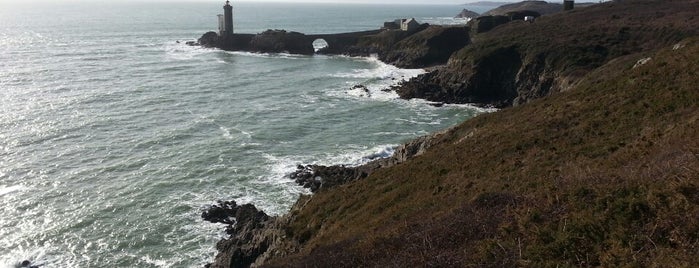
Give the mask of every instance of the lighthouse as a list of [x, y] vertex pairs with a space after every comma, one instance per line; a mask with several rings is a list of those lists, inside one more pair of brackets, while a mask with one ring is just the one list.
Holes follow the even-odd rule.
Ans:
[[226, 3], [223, 8], [224, 10], [224, 15], [219, 15], [219, 31], [221, 36], [224, 37], [228, 37], [232, 35], [233, 33], [233, 17], [232, 6], [230, 5], [230, 1], [226, 1]]

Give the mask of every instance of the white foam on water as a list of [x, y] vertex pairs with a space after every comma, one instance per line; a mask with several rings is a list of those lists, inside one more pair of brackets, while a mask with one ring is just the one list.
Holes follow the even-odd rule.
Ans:
[[309, 56], [305, 55], [298, 54], [282, 53], [261, 53], [255, 52], [235, 51], [223, 51], [228, 54], [235, 55], [250, 57], [264, 58], [271, 59], [269, 58], [278, 59], [300, 59], [309, 58]]
[[172, 260], [158, 259], [151, 258], [150, 255], [145, 255], [147, 256], [142, 256], [140, 259], [146, 263], [158, 267], [170, 267], [175, 266], [173, 265], [177, 262]]
[[[25, 249], [21, 247], [11, 250], [11, 254], [6, 255], [5, 257], [0, 259], [0, 267], [5, 268], [13, 268], [22, 267], [21, 262], [28, 260], [34, 265], [42, 267], [50, 267], [51, 263], [66, 263], [64, 262], [60, 262], [56, 259], [51, 258], [47, 253], [44, 248]], [[7, 255], [15, 257], [11, 260]]]
[[6, 195], [10, 194], [14, 192], [18, 192], [23, 190], [27, 188], [21, 185], [14, 185], [12, 186], [0, 186], [0, 197]]
[[162, 45], [162, 49], [166, 52], [167, 58], [175, 60], [189, 60], [193, 59], [198, 56], [204, 54], [213, 53], [217, 50], [205, 48], [197, 46], [192, 46], [182, 43], [171, 42]]
[[252, 133], [242, 130], [237, 127], [228, 127], [216, 122], [216, 120], [205, 115], [195, 113], [189, 109], [185, 109], [188, 113], [198, 118], [202, 122], [210, 123], [216, 126], [221, 130], [223, 139], [224, 138], [229, 140], [233, 140], [240, 135], [234, 135], [230, 132], [233, 130], [240, 133], [244, 138], [248, 139], [252, 139]]
[[[371, 63], [372, 68], [355, 69], [348, 73], [338, 73], [332, 74], [329, 76], [339, 78], [358, 79], [365, 80], [357, 83], [347, 85], [341, 92], [343, 93], [334, 92], [328, 93], [339, 97], [343, 95], [353, 98], [366, 98], [384, 101], [394, 100], [399, 98], [398, 94], [390, 89], [396, 85], [425, 73], [425, 69], [402, 69], [392, 65], [384, 63], [379, 60], [375, 57], [367, 57], [358, 59]], [[361, 88], [353, 88], [358, 85], [363, 85], [366, 89]]]

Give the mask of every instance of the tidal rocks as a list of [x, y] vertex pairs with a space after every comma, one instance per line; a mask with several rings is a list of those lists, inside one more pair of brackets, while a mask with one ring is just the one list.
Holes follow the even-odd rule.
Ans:
[[339, 165], [333, 166], [311, 165], [304, 166], [298, 166], [296, 171], [290, 174], [289, 177], [304, 187], [309, 189], [314, 192], [346, 183], [355, 180], [364, 178], [368, 175], [368, 171], [360, 167], [348, 167]]
[[332, 166], [314, 165], [299, 165], [296, 171], [288, 175], [288, 177], [304, 187], [309, 189], [313, 192], [320, 191], [350, 182], [356, 180], [363, 179], [373, 172], [380, 168], [393, 166], [423, 153], [436, 142], [436, 140], [445, 132], [440, 132], [429, 135], [419, 137], [396, 148], [394, 153], [391, 157], [385, 158], [379, 158], [374, 155], [374, 160], [359, 166], [352, 166], [336, 165]]
[[273, 219], [263, 212], [259, 210], [252, 204], [237, 205], [235, 201], [219, 201], [218, 204], [212, 206], [202, 213], [202, 218], [207, 221], [228, 224], [226, 231], [231, 237], [223, 239], [217, 243], [216, 247], [219, 252], [212, 264], [207, 267], [248, 267], [257, 260], [260, 255], [267, 251], [270, 246], [272, 241], [269, 237], [267, 226], [273, 224]]
[[[202, 46], [205, 47], [211, 48], [216, 47], [219, 41], [219, 35], [215, 32], [211, 31], [204, 34], [198, 39], [197, 43]], [[191, 43], [187, 43], [190, 44], [191, 46]]]
[[234, 228], [227, 230], [228, 233], [231, 234], [243, 227], [251, 225], [256, 226], [260, 223], [269, 220], [269, 216], [263, 212], [258, 210], [252, 204], [237, 205], [235, 201], [218, 201], [218, 204], [213, 205], [203, 212], [201, 216], [205, 220], [214, 223], [222, 223], [227, 224]]
[[360, 84], [356, 85], [350, 88], [350, 91], [360, 91], [364, 97], [371, 97], [371, 93], [369, 89], [364, 85]]

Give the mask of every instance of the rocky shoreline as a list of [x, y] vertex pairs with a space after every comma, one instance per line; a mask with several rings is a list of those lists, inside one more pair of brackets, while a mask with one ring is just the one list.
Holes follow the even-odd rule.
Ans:
[[[218, 253], [213, 262], [205, 266], [211, 268], [244, 267], [256, 267], [261, 265], [271, 258], [287, 256], [298, 252], [305, 239], [287, 235], [286, 227], [295, 219], [298, 213], [310, 199], [311, 195], [301, 195], [288, 213], [280, 216], [270, 216], [258, 209], [252, 204], [238, 204], [234, 201], [219, 201], [202, 212], [202, 218], [207, 222], [226, 224], [225, 230], [229, 237], [221, 240], [215, 245]], [[293, 180], [298, 184], [315, 192], [327, 190], [355, 180], [360, 180], [379, 169], [394, 166], [420, 155], [437, 142], [440, 137], [449, 130], [446, 130], [417, 138], [397, 147], [393, 155], [387, 158], [380, 158], [359, 166], [336, 165], [332, 166], [312, 165], [298, 166], [296, 171], [289, 174], [287, 178]]]
[[[465, 29], [450, 29], [431, 26], [409, 36], [386, 33], [363, 38], [362, 47], [355, 47], [357, 55], [370, 52], [378, 52], [382, 61], [402, 67], [434, 67], [427, 73], [405, 82], [393, 89], [404, 99], [419, 98], [440, 103], [478, 103], [485, 106], [504, 107], [517, 106], [575, 88], [591, 72], [606, 64], [623, 62], [628, 55], [635, 55], [675, 43], [688, 35], [696, 34], [695, 28], [674, 23], [673, 18], [658, 17], [657, 6], [650, 8], [625, 2], [621, 3], [608, 3], [563, 14], [544, 16], [532, 23], [521, 21], [517, 13], [480, 17], [472, 20]], [[316, 234], [306, 232], [318, 231], [324, 219], [306, 219], [299, 222], [318, 225], [296, 227], [296, 233], [291, 233], [289, 226], [312, 199], [302, 195], [287, 215], [271, 217], [249, 205], [239, 205], [234, 202], [219, 202], [201, 215], [209, 221], [227, 224], [230, 237], [222, 240], [217, 245], [219, 253], [211, 267], [240, 267], [259, 266], [269, 260], [298, 253], [303, 245]], [[455, 144], [467, 140], [476, 130], [461, 130], [462, 137], [447, 139], [449, 130], [415, 139], [397, 148], [393, 156], [376, 160], [360, 166], [300, 166], [288, 178], [322, 196], [326, 191], [333, 193], [345, 184], [369, 177], [381, 169], [399, 165], [425, 152], [434, 145]], [[517, 170], [526, 164], [527, 157], [506, 162], [500, 158], [500, 164], [493, 162], [491, 169], [505, 167], [509, 170]], [[507, 206], [513, 206], [508, 194], [486, 196], [478, 200], [502, 199]], [[502, 260], [516, 259], [505, 247], [511, 248], [515, 245], [497, 245], [495, 252], [506, 252]], [[646, 22], [649, 17], [655, 18], [653, 26], [623, 22], [618, 19], [624, 16], [630, 21], [636, 20]], [[521, 143], [504, 148], [510, 154], [525, 149]], [[465, 34], [464, 43], [448, 45], [448, 41]], [[673, 4], [677, 10], [684, 10], [683, 5], [690, 5], [690, 0]], [[537, 148], [547, 141], [536, 140], [525, 145]], [[546, 112], [553, 119], [566, 113], [562, 111]], [[567, 120], [550, 126], [566, 129]], [[567, 109], [576, 107], [578, 100], [565, 103]], [[447, 45], [450, 52], [434, 53]], [[510, 126], [500, 132], [517, 126], [520, 122], [509, 122]], [[445, 174], [451, 172], [447, 168], [433, 171]], [[437, 187], [433, 195], [440, 195], [442, 188]], [[500, 190], [508, 189], [513, 181], [505, 184]], [[464, 193], [475, 183], [465, 184]], [[479, 127], [484, 120], [478, 120], [473, 128]], [[534, 216], [531, 220], [535, 223], [543, 220]], [[314, 210], [310, 215], [326, 215]], [[480, 213], [480, 207], [467, 207]], [[555, 152], [562, 148], [552, 147], [550, 151]], [[574, 25], [577, 27], [561, 27], [561, 25]], [[632, 7], [636, 13], [627, 13]], [[597, 30], [602, 26], [606, 27], [604, 31]], [[511, 136], [507, 141], [516, 140]]]
[[[454, 53], [471, 44], [471, 38], [484, 23], [482, 19], [473, 21], [467, 26], [436, 26], [422, 25], [418, 31], [410, 33], [398, 31], [383, 31], [377, 34], [368, 35], [355, 45], [341, 50], [326, 50], [319, 53], [355, 56], [369, 56], [375, 53], [382, 62], [402, 68], [426, 68], [429, 72], [392, 88], [404, 99], [419, 98], [438, 103], [455, 103], [459, 104], [470, 103], [480, 106], [495, 107], [511, 106], [516, 94], [512, 92], [489, 92], [484, 95], [477, 91], [462, 94], [444, 93], [445, 85], [453, 86], [456, 81], [468, 81], [467, 74], [462, 74], [452, 68], [450, 59]], [[210, 222], [225, 224], [226, 233], [230, 236], [219, 241], [216, 245], [218, 253], [214, 261], [206, 266], [213, 268], [238, 267], [257, 267], [274, 258], [287, 256], [299, 252], [306, 237], [289, 235], [286, 230], [297, 214], [312, 197], [302, 194], [287, 214], [279, 216], [270, 216], [250, 204], [239, 205], [234, 201], [219, 201], [205, 210], [202, 214], [203, 219]], [[377, 159], [359, 166], [336, 165], [332, 166], [312, 165], [299, 165], [295, 171], [287, 176], [291, 180], [315, 193], [337, 187], [347, 183], [365, 178], [377, 170], [397, 165], [423, 153], [440, 139], [448, 130], [416, 138], [396, 148], [392, 157]], [[258, 42], [247, 48], [230, 48], [230, 50], [245, 50], [253, 52], [288, 52], [288, 46], [271, 44], [292, 35], [296, 39], [303, 38], [301, 33], [270, 30], [260, 34], [246, 37]], [[215, 48], [220, 41], [215, 32], [207, 32], [195, 43], [189, 44]], [[496, 60], [507, 60], [513, 55], [507, 54], [498, 56]], [[488, 21], [490, 28], [479, 31], [484, 32], [498, 25]], [[507, 19], [497, 22], [501, 24], [511, 21]], [[449, 81], [444, 81], [445, 77], [451, 77]], [[518, 69], [509, 69], [510, 73]]]

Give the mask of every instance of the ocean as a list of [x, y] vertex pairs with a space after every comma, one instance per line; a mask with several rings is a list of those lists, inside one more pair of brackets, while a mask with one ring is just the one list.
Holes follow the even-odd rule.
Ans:
[[[389, 156], [400, 143], [456, 124], [485, 111], [468, 105], [433, 106], [422, 100], [402, 100], [382, 89], [425, 72], [419, 69], [399, 69], [371, 58], [230, 52], [183, 45], [218, 26], [216, 15], [222, 12], [223, 1], [138, 3], [134, 2], [9, 3], [0, 2], [0, 217], [0, 267], [17, 267], [24, 259], [46, 267], [200, 267], [214, 258], [216, 242], [224, 235], [222, 225], [207, 223], [199, 218], [204, 208], [220, 199], [252, 203], [272, 215], [284, 213], [305, 190], [284, 176], [301, 164], [361, 164], [374, 155]], [[463, 6], [410, 6], [233, 2], [236, 33], [257, 33], [271, 28], [311, 33], [331, 33], [377, 29], [385, 21], [408, 17], [435, 24], [457, 24], [465, 22], [450, 18], [459, 13]], [[359, 83], [369, 87], [370, 93], [350, 89]]]

